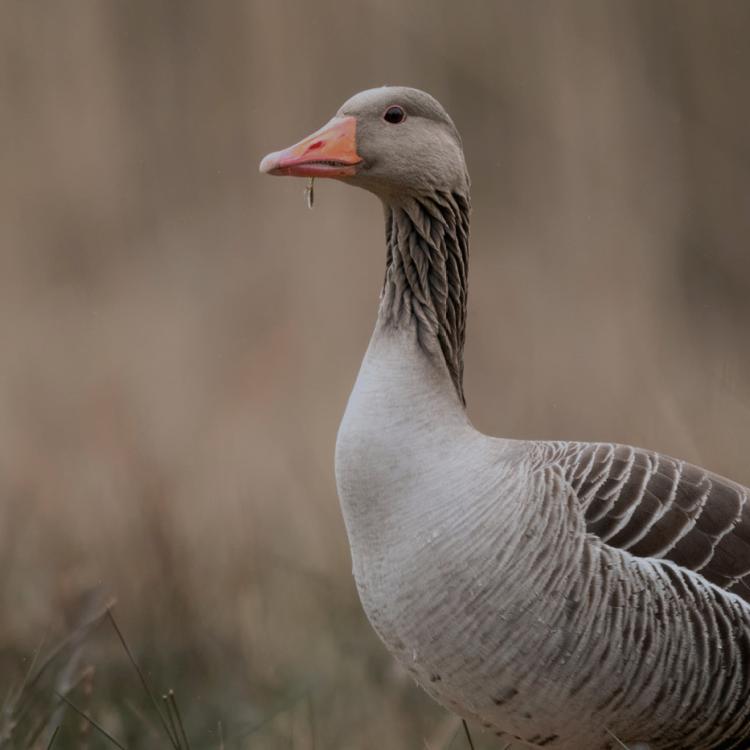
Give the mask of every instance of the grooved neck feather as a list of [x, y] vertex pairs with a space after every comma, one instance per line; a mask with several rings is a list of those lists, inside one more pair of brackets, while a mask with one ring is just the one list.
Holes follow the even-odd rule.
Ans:
[[463, 391], [463, 356], [466, 316], [470, 203], [468, 197], [457, 193], [436, 191], [428, 196], [410, 197], [396, 204], [385, 204], [387, 256], [385, 278], [378, 321], [391, 326], [415, 325], [419, 344], [430, 357], [445, 363], [461, 402], [465, 403]]

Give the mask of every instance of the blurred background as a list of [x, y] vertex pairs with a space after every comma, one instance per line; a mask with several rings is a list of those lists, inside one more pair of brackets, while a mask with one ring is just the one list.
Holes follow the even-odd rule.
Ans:
[[[314, 211], [305, 209], [302, 180], [270, 180], [257, 173], [259, 158], [317, 129], [357, 90], [388, 83], [423, 87], [444, 103], [462, 133], [473, 184], [474, 209], [466, 386], [470, 414], [478, 428], [503, 436], [621, 441], [665, 451], [750, 484], [750, 4], [741, 0], [514, 0], [465, 3], [430, 0], [287, 1], [283, 0], [80, 0], [70, 3], [4, 0], [0, 9], [0, 691], [6, 695], [0, 745], [45, 748], [62, 714], [50, 691], [56, 688], [129, 748], [170, 746], [110, 622], [89, 626], [111, 595], [118, 625], [157, 695], [174, 687], [193, 748], [464, 748], [455, 723], [396, 669], [360, 613], [334, 484], [332, 455], [337, 427], [374, 321], [384, 262], [382, 212], [371, 195], [318, 181]], [[56, 747], [114, 747], [68, 707]]]

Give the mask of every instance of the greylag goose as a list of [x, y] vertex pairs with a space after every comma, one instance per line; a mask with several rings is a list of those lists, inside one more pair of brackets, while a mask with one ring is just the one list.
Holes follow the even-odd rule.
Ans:
[[390, 652], [434, 699], [460, 716], [531, 747], [582, 750], [624, 747], [658, 750], [726, 750], [750, 747], [750, 513], [747, 488], [696, 466], [647, 450], [617, 444], [503, 440], [478, 433], [466, 415], [462, 378], [466, 312], [470, 206], [469, 183], [459, 133], [440, 103], [422, 91], [401, 87], [383, 87], [359, 93], [347, 101], [327, 125], [290, 148], [265, 156], [259, 168], [264, 174], [335, 178], [375, 193], [385, 207], [386, 271], [375, 328], [341, 423], [336, 446], [336, 478], [361, 603], [373, 627]]

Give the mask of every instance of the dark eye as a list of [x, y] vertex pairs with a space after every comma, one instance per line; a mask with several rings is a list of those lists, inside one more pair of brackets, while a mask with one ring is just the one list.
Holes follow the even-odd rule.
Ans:
[[383, 116], [386, 122], [393, 124], [397, 124], [403, 122], [406, 116], [404, 110], [399, 106], [394, 105], [387, 109]]

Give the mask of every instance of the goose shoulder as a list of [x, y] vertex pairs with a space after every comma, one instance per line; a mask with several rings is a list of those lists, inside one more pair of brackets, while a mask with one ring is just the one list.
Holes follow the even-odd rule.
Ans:
[[589, 533], [611, 547], [626, 551], [637, 558], [653, 558], [667, 560], [750, 602], [750, 489], [698, 466], [649, 450], [620, 444], [572, 442], [568, 443], [541, 442], [535, 444], [536, 466], [562, 478], [577, 499]]

